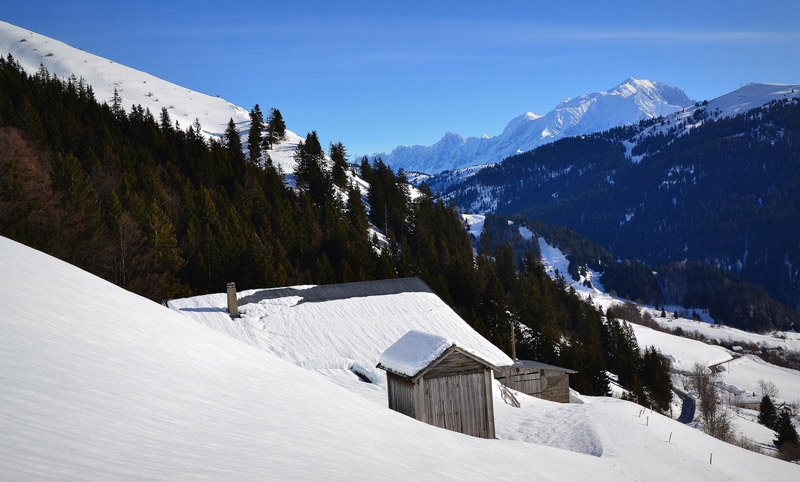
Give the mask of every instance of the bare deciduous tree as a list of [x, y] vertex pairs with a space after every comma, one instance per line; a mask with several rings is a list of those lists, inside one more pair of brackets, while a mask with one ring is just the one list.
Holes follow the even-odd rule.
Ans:
[[769, 396], [771, 399], [775, 400], [779, 392], [778, 388], [776, 386], [772, 381], [758, 380], [758, 385], [761, 392], [762, 398], [765, 396]]
[[724, 441], [731, 441], [733, 434], [731, 415], [722, 400], [721, 390], [715, 382], [716, 375], [710, 373], [709, 369], [700, 364], [696, 364], [690, 373], [691, 385], [698, 396], [698, 407], [704, 429], [709, 435]]

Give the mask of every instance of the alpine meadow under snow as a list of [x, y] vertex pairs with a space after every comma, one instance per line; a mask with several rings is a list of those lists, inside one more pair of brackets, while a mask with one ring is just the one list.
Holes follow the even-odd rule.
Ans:
[[0, 384], [0, 471], [2, 480], [492, 480], [498, 478], [557, 480], [634, 480], [671, 481], [676, 479], [717, 481], [792, 480], [800, 476], [800, 467], [731, 446], [656, 413], [640, 417], [640, 406], [615, 399], [585, 397], [584, 404], [555, 404], [518, 395], [523, 405], [519, 410], [503, 403], [495, 389], [495, 405], [499, 440], [483, 440], [432, 427], [392, 411], [384, 405], [331, 383], [323, 376], [203, 326], [191, 318], [130, 293], [63, 262], [0, 237]]

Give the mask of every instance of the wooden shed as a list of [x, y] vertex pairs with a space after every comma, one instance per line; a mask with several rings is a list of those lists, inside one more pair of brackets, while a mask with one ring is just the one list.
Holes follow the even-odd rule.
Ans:
[[443, 337], [412, 330], [398, 340], [382, 354], [378, 367], [386, 371], [387, 376], [389, 408], [435, 426], [481, 438], [495, 438], [495, 429], [492, 396], [493, 371], [496, 367], [477, 356], [457, 346]]
[[516, 360], [513, 365], [496, 368], [495, 378], [507, 387], [538, 398], [563, 403], [569, 403], [569, 375], [576, 371], [529, 360]]

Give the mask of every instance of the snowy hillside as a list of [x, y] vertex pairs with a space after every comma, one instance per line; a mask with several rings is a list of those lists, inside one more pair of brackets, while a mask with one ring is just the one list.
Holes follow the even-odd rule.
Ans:
[[[800, 476], [800, 467], [724, 444], [667, 418], [649, 413], [648, 425], [638, 415], [638, 406], [620, 400], [587, 398], [585, 405], [562, 405], [521, 397], [522, 409], [511, 408], [496, 397], [499, 440], [482, 440], [428, 426], [334, 385], [324, 377], [206, 327], [188, 317], [127, 292], [67, 264], [0, 237], [0, 433], [0, 479], [11, 480], [494, 480], [499, 477], [523, 480], [535, 473], [537, 480], [708, 480], [712, 481], [793, 480]], [[714, 452], [714, 465], [708, 465], [708, 454]], [[499, 468], [498, 460], [514, 460]]]
[[502, 133], [494, 137], [485, 136], [465, 138], [449, 132], [439, 141], [431, 146], [400, 146], [387, 154], [377, 154], [396, 169], [402, 167], [406, 170], [424, 172], [430, 174], [482, 164], [496, 163], [516, 153], [533, 149], [538, 146], [561, 138], [605, 130], [617, 126], [635, 123], [641, 120], [668, 114], [692, 105], [692, 101], [679, 89], [662, 83], [630, 78], [609, 91], [582, 95], [559, 103], [556, 108], [543, 116], [530, 112], [511, 120]]
[[[116, 88], [122, 100], [122, 106], [128, 111], [132, 105], [141, 105], [157, 117], [163, 108], [167, 108], [172, 122], [177, 121], [182, 129], [187, 129], [197, 117], [205, 135], [218, 137], [222, 136], [230, 119], [234, 120], [245, 141], [250, 125], [249, 111], [220, 98], [193, 91], [139, 71], [89, 53], [61, 42], [13, 25], [0, 21], [0, 54], [5, 58], [9, 53], [19, 62], [28, 74], [36, 74], [42, 64], [51, 75], [55, 75], [65, 80], [74, 75], [76, 80], [83, 79], [85, 83], [91, 86], [98, 101], [110, 103]], [[284, 172], [292, 173], [294, 164], [293, 156], [295, 147], [302, 138], [288, 130], [285, 139], [273, 147], [269, 154], [275, 164], [280, 165]]]

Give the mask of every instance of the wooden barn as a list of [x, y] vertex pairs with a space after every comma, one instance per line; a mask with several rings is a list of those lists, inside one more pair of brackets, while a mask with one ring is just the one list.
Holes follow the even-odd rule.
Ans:
[[389, 408], [435, 426], [481, 438], [495, 438], [495, 431], [492, 395], [493, 371], [498, 369], [479, 357], [459, 347], [443, 337], [412, 330], [407, 333], [387, 349], [381, 356], [378, 367], [386, 371], [387, 376]]
[[569, 403], [569, 375], [576, 371], [533, 361], [523, 360], [516, 360], [513, 365], [496, 368], [495, 378], [507, 387], [538, 398], [563, 403]]

